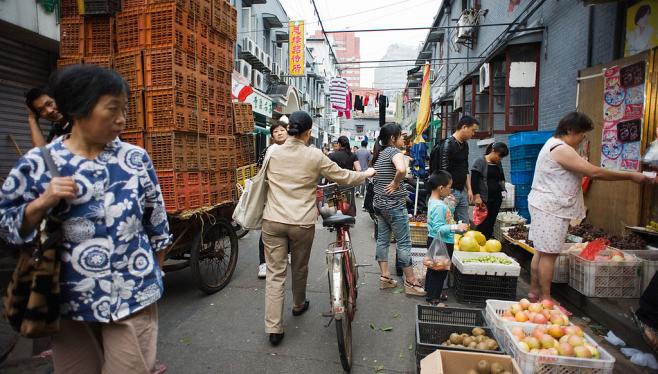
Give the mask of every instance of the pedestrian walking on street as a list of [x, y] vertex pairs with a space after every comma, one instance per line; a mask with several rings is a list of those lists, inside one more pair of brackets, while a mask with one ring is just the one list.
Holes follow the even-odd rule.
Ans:
[[299, 316], [308, 310], [309, 302], [306, 298], [306, 288], [308, 272], [308, 264], [315, 231], [317, 216], [316, 200], [317, 182], [321, 176], [342, 185], [357, 185], [376, 173], [372, 168], [362, 172], [355, 172], [341, 168], [318, 149], [307, 147], [312, 132], [312, 119], [306, 112], [298, 111], [290, 115], [288, 130], [289, 137], [284, 144], [271, 150], [269, 163], [266, 173], [268, 184], [267, 202], [263, 214], [262, 230], [267, 268], [265, 300], [265, 330], [272, 345], [279, 345], [284, 336], [283, 317], [285, 279], [288, 266], [287, 257], [288, 247], [291, 252], [291, 263], [293, 300], [292, 315]]
[[437, 144], [431, 153], [430, 160], [430, 168], [432, 173], [438, 170], [446, 170], [452, 175], [453, 179], [452, 195], [457, 199], [457, 205], [455, 211], [456, 220], [461, 222], [468, 223], [469, 219], [468, 208], [473, 199], [468, 161], [469, 157], [469, 147], [467, 141], [473, 137], [478, 128], [479, 123], [475, 118], [468, 116], [463, 116], [459, 121], [452, 136]]
[[48, 215], [61, 219], [60, 331], [52, 336], [54, 369], [56, 373], [151, 373], [155, 368], [158, 327], [157, 301], [163, 293], [162, 274], [155, 256], [162, 254], [171, 241], [164, 202], [153, 165], [145, 150], [119, 140], [118, 136], [125, 125], [129, 89], [124, 79], [114, 71], [93, 65], [75, 65], [60, 71], [50, 81], [59, 112], [72, 126], [70, 135], [59, 137], [46, 146], [61, 176], [54, 178], [45, 165], [45, 155], [40, 148], [34, 148], [19, 160], [5, 181], [0, 196], [0, 232], [6, 241], [16, 244], [28, 243], [35, 239], [39, 223]]
[[[270, 131], [273, 144], [281, 145], [285, 143], [285, 142], [288, 137], [287, 128], [287, 124], [283, 122], [279, 121], [274, 125], [270, 127]], [[266, 275], [266, 264], [264, 252], [264, 244], [262, 238], [262, 232], [259, 239], [259, 257], [258, 278], [265, 279]], [[261, 168], [266, 154], [271, 145], [266, 147], [261, 154], [257, 162], [257, 166], [259, 169]]]
[[395, 236], [397, 251], [397, 264], [403, 269], [405, 293], [418, 296], [425, 296], [425, 292], [422, 287], [417, 281], [412, 268], [411, 251], [411, 243], [409, 225], [409, 219], [406, 208], [407, 191], [400, 184], [405, 177], [407, 172], [404, 156], [399, 149], [405, 144], [399, 124], [388, 124], [381, 127], [378, 139], [381, 148], [376, 148], [373, 157], [373, 164], [378, 176], [374, 179], [374, 191], [373, 206], [378, 219], [378, 224], [376, 258], [381, 269], [380, 284], [381, 289], [397, 287], [397, 281], [393, 279], [390, 273], [388, 263], [388, 256], [391, 230]]
[[329, 158], [340, 166], [341, 168], [349, 170], [357, 171], [366, 170], [361, 168], [358, 160], [356, 155], [351, 151], [349, 139], [345, 136], [340, 136], [337, 141], [339, 145], [339, 149], [329, 155]]
[[509, 154], [509, 150], [506, 144], [501, 142], [494, 142], [488, 146], [483, 157], [476, 160], [473, 165], [471, 171], [471, 179], [475, 205], [485, 205], [487, 209], [487, 217], [477, 228], [487, 239], [492, 238], [494, 225], [501, 206], [504, 192], [506, 192], [505, 185], [505, 178], [501, 160]]
[[[372, 153], [367, 149], [368, 145], [368, 141], [364, 139], [361, 143], [361, 147], [355, 153], [360, 166], [360, 170], [366, 170], [369, 164], [372, 159]], [[357, 192], [357, 196], [365, 196], [366, 191], [367, 187], [367, 181], [360, 186]]]
[[[28, 122], [33, 146], [38, 147], [43, 146], [50, 142], [57, 137], [67, 134], [71, 132], [71, 125], [58, 110], [57, 105], [48, 87], [44, 85], [30, 89], [25, 95], [25, 104], [27, 108], [28, 116]], [[51, 128], [47, 137], [45, 139], [38, 124], [38, 119], [44, 119], [51, 122]]]
[[532, 222], [529, 233], [529, 240], [533, 241], [535, 249], [531, 264], [531, 285], [528, 299], [534, 302], [538, 300], [551, 299], [551, 284], [553, 276], [555, 260], [559, 254], [566, 239], [568, 227], [571, 220], [582, 220], [586, 215], [581, 182], [583, 175], [596, 179], [611, 181], [628, 180], [638, 183], [654, 183], [653, 179], [637, 172], [626, 172], [598, 167], [591, 164], [577, 153], [576, 149], [585, 137], [585, 134], [594, 128], [592, 121], [587, 115], [577, 112], [570, 112], [561, 119], [553, 136], [544, 144], [537, 158], [531, 192], [527, 198]]

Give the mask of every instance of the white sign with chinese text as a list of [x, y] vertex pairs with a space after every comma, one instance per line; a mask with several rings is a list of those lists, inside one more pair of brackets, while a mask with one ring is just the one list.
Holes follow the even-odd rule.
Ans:
[[251, 103], [253, 112], [258, 113], [267, 117], [270, 118], [272, 117], [273, 108], [273, 104], [271, 99], [267, 96], [259, 92], [254, 90], [254, 92], [245, 99], [245, 103]]

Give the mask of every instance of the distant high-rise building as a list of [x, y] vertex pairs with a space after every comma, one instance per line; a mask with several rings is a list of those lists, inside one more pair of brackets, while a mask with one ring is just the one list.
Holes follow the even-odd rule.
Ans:
[[[360, 61], [361, 57], [360, 52], [360, 38], [353, 32], [347, 32], [343, 33], [336, 33], [330, 34], [329, 38], [332, 43], [334, 51], [339, 62], [342, 63], [353, 61]], [[361, 64], [341, 64], [337, 66], [343, 70], [341, 76], [345, 78], [351, 88], [361, 87], [361, 76], [359, 66]], [[322, 31], [317, 31], [311, 38], [322, 38]]]
[[[391, 96], [400, 91], [405, 87], [407, 80], [407, 71], [412, 68], [408, 66], [397, 66], [395, 67], [375, 68], [374, 87], [382, 90], [386, 95]], [[414, 59], [417, 57], [418, 51], [415, 47], [397, 43], [389, 46], [386, 53], [380, 60], [403, 60]], [[392, 63], [380, 63], [380, 66], [391, 65], [406, 65], [403, 63], [390, 62]]]

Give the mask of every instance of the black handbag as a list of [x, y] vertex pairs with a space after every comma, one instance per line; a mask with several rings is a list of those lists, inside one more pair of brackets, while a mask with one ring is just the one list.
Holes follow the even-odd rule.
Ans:
[[[6, 291], [4, 302], [4, 313], [13, 329], [24, 337], [35, 338], [49, 336], [59, 331], [60, 309], [60, 264], [61, 222], [52, 213], [41, 222], [37, 237], [31, 247], [20, 249], [18, 262]], [[52, 177], [58, 177], [59, 173], [47, 148], [40, 147], [44, 160]]]

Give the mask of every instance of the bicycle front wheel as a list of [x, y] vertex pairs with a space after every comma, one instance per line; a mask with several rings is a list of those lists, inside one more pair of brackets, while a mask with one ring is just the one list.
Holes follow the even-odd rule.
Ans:
[[[351, 320], [349, 313], [345, 313], [341, 319], [335, 321], [336, 331], [340, 358], [342, 366], [345, 372], [350, 372], [352, 363], [352, 333]], [[342, 296], [346, 304], [349, 299], [349, 285], [346, 279], [344, 279], [342, 290], [343, 295]]]

